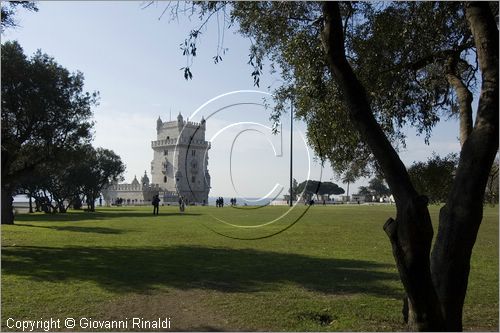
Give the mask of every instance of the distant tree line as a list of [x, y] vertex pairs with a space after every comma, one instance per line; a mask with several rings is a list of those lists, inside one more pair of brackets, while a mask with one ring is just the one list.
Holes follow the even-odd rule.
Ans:
[[[330, 196], [343, 194], [345, 193], [344, 189], [340, 187], [336, 184], [331, 182], [324, 182], [313, 180], [306, 180], [298, 184], [297, 180], [293, 179], [292, 185], [293, 191], [293, 201], [300, 197], [303, 201], [309, 201], [314, 198], [315, 195], [319, 201], [320, 197], [327, 196], [330, 200]], [[286, 195], [285, 199], [289, 201], [290, 195]]]
[[89, 211], [95, 211], [95, 202], [100, 196], [102, 190], [112, 182], [119, 179], [125, 168], [119, 156], [110, 150], [102, 148], [95, 148], [90, 145], [84, 145], [62, 151], [59, 158], [41, 164], [31, 176], [21, 181], [16, 194], [23, 194], [29, 197], [30, 203], [30, 212], [37, 211], [43, 211], [47, 213], [59, 212], [64, 213], [70, 206], [76, 209], [81, 209], [85, 203]]
[[[457, 170], [459, 159], [458, 154], [451, 153], [442, 158], [435, 153], [425, 162], [415, 162], [408, 169], [409, 175], [417, 190], [421, 193], [426, 193], [430, 203], [441, 203], [446, 202], [449, 191], [450, 192]], [[492, 204], [498, 203], [498, 159], [496, 159], [490, 171], [484, 195], [484, 202]]]
[[[430, 203], [441, 203], [446, 202], [447, 196], [451, 189], [458, 164], [458, 154], [452, 153], [442, 157], [434, 153], [426, 162], [414, 162], [408, 169], [409, 175], [416, 189], [421, 193], [425, 193]], [[494, 204], [498, 203], [499, 197], [499, 182], [498, 177], [499, 165], [497, 159], [494, 163], [490, 172], [485, 192], [484, 199], [484, 203]], [[380, 198], [391, 194], [389, 189], [386, 185], [384, 179], [380, 177], [375, 177], [369, 181], [368, 186], [360, 186], [358, 190], [358, 195]]]
[[84, 78], [81, 72], [71, 73], [52, 58], [39, 50], [29, 59], [18, 42], [9, 42], [2, 44], [1, 70], [2, 90], [1, 111], [1, 168], [2, 224], [12, 224], [14, 220], [12, 201], [14, 195], [25, 194], [35, 201], [35, 208], [49, 212], [65, 212], [70, 205], [80, 209], [83, 202], [88, 202], [88, 210], [94, 210], [94, 200], [99, 197], [101, 190], [111, 182], [119, 180], [125, 168], [119, 156], [110, 150], [91, 147], [93, 125], [91, 108], [98, 103], [98, 93], [84, 92]]
[[372, 179], [369, 182], [368, 186], [360, 186], [358, 190], [358, 195], [373, 197], [379, 198], [388, 196], [391, 194], [389, 189], [386, 185], [384, 179], [381, 177], [376, 177]]
[[494, 163], [490, 172], [487, 183], [485, 195], [485, 202], [486, 202], [493, 205], [498, 204], [499, 200], [499, 162], [498, 158], [497, 158]]

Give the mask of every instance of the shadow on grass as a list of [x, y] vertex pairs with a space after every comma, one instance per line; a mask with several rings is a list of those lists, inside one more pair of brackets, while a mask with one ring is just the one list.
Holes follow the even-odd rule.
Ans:
[[15, 222], [67, 222], [87, 220], [91, 221], [94, 220], [105, 220], [117, 218], [141, 218], [155, 220], [161, 219], [162, 217], [177, 216], [196, 216], [201, 214], [193, 213], [184, 212], [186, 213], [174, 212], [160, 212], [159, 216], [154, 216], [150, 211], [139, 212], [131, 210], [110, 210], [104, 211], [89, 212], [79, 211], [72, 211], [67, 213], [45, 214], [41, 213], [31, 214], [19, 214], [15, 216]]
[[23, 226], [50, 229], [60, 231], [82, 232], [87, 233], [111, 234], [122, 234], [128, 232], [128, 230], [119, 229], [115, 229], [104, 227], [96, 227], [74, 226], [45, 226], [41, 225], [23, 224], [17, 224], [17, 226]]
[[36, 280], [59, 282], [78, 281], [94, 281], [104, 288], [116, 292], [146, 292], [162, 286], [184, 289], [200, 288], [228, 292], [251, 292], [277, 289], [283, 283], [289, 282], [310, 290], [330, 294], [342, 294], [363, 293], [391, 297], [403, 296], [387, 283], [398, 280], [397, 274], [385, 271], [390, 265], [368, 261], [358, 260], [318, 258], [294, 254], [277, 253], [246, 249], [238, 249], [186, 246], [160, 248], [92, 248], [74, 247], [60, 248], [38, 247], [3, 247], [2, 252], [2, 273], [23, 276]]

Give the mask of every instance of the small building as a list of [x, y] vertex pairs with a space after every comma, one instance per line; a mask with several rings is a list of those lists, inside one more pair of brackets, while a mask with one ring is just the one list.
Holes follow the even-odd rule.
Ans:
[[[364, 203], [368, 201], [368, 202], [371, 200], [367, 200], [367, 196], [366, 195], [354, 194], [351, 197], [351, 202], [360, 203]], [[370, 199], [369, 197], [368, 199]]]
[[339, 199], [340, 199], [341, 202], [348, 203], [351, 199], [352, 198], [348, 195], [341, 195]]
[[120, 202], [124, 205], [141, 205], [150, 204], [154, 195], [158, 194], [160, 189], [158, 185], [150, 184], [145, 170], [144, 176], [141, 179], [141, 183], [138, 182], [136, 175], [131, 183], [127, 183], [121, 184], [115, 183], [103, 191], [103, 197], [107, 205], [111, 205]]

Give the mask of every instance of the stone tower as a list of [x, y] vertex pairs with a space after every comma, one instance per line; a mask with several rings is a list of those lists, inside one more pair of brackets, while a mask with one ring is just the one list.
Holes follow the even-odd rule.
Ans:
[[210, 176], [207, 168], [208, 164], [208, 151], [210, 144], [205, 139], [206, 121], [202, 118], [200, 123], [185, 121], [180, 113], [175, 121], [163, 122], [159, 116], [157, 123], [157, 140], [151, 142], [154, 154], [151, 166], [152, 184], [157, 184], [160, 188], [160, 195], [164, 202], [176, 202], [179, 195], [191, 203], [208, 204], [208, 196], [210, 188]]

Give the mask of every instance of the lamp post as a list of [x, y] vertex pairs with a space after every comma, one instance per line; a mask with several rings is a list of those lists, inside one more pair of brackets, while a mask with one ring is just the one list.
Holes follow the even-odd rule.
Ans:
[[289, 207], [293, 206], [293, 101], [291, 101], [290, 118], [290, 190]]

